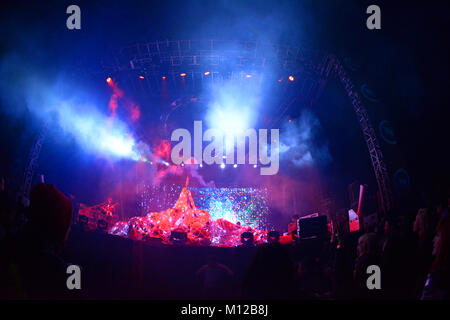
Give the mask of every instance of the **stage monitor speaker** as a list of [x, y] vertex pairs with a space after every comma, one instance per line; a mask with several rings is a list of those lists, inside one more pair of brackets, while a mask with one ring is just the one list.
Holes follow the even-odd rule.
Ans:
[[297, 230], [299, 239], [325, 238], [327, 231], [327, 216], [317, 216], [319, 217], [314, 217], [302, 219], [298, 219], [298, 226]]
[[268, 243], [275, 243], [279, 242], [280, 238], [280, 233], [276, 231], [269, 231], [267, 235], [267, 239]]
[[174, 244], [185, 244], [187, 241], [187, 234], [186, 232], [176, 231], [172, 231], [170, 237], [170, 241]]
[[243, 232], [241, 235], [241, 241], [243, 246], [251, 246], [253, 245], [254, 237], [252, 232]]

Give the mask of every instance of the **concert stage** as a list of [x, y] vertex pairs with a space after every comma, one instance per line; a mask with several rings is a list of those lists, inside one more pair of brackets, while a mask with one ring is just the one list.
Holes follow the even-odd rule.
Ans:
[[[66, 261], [75, 261], [82, 266], [84, 276], [82, 285], [84, 294], [81, 298], [92, 299], [137, 299], [141, 298], [150, 299], [206, 299], [201, 293], [201, 284], [195, 273], [214, 256], [218, 263], [223, 264], [233, 270], [234, 275], [231, 296], [226, 298], [239, 298], [239, 290], [257, 246], [220, 247], [179, 245], [165, 245], [160, 242], [152, 241], [137, 241], [96, 231], [84, 231], [78, 226], [73, 226], [66, 247], [63, 252]], [[323, 253], [322, 243], [314, 240], [306, 240], [296, 244], [282, 246], [293, 261], [299, 261], [308, 257], [322, 257]]]
[[[109, 233], [134, 240], [159, 242], [169, 244], [180, 242], [191, 245], [228, 247], [237, 246], [242, 243], [243, 234], [250, 236], [251, 243], [260, 244], [269, 242], [267, 224], [262, 223], [267, 215], [267, 206], [264, 194], [255, 189], [246, 190], [234, 189], [233, 193], [226, 189], [207, 189], [208, 194], [204, 194], [206, 190], [199, 194], [201, 200], [207, 197], [213, 198], [209, 202], [209, 208], [213, 208], [215, 216], [207, 210], [199, 209], [196, 205], [191, 191], [188, 187], [188, 178], [185, 187], [181, 188], [175, 204], [171, 208], [158, 212], [148, 212], [141, 216], [132, 217], [126, 221], [117, 221], [117, 215], [113, 214], [116, 206], [111, 204], [111, 198], [107, 203], [90, 207], [84, 207], [79, 211], [78, 222], [91, 229], [99, 228]], [[292, 241], [292, 236], [282, 237], [281, 241], [288, 242]], [[153, 196], [144, 203], [155, 202], [155, 197]], [[250, 211], [250, 215], [244, 215], [243, 210]], [[243, 219], [237, 222], [239, 213]], [[251, 220], [253, 215], [260, 219]], [[163, 195], [167, 200], [167, 194]], [[227, 209], [225, 204], [229, 204]]]

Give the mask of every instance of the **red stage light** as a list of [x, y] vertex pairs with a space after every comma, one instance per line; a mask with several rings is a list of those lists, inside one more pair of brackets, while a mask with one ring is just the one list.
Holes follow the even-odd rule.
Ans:
[[162, 76], [162, 80], [165, 80], [167, 78], [164, 76]]
[[180, 75], [181, 77], [185, 77], [186, 75], [186, 73], [181, 73]]
[[144, 76], [141, 75], [140, 77], [139, 75], [139, 79], [144, 79]]
[[108, 84], [112, 84], [112, 78], [110, 77], [109, 76], [106, 80], [106, 81]]
[[279, 83], [283, 82], [282, 81], [282, 78], [278, 80]]
[[294, 76], [290, 75], [289, 77], [289, 81], [293, 82], [295, 80]]

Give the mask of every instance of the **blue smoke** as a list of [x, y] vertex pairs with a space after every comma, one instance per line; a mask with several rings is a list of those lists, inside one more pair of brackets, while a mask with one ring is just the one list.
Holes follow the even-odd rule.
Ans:
[[[2, 98], [2, 111], [13, 117], [21, 117], [26, 109], [38, 120], [48, 123], [50, 128], [59, 128], [72, 137], [82, 149], [89, 153], [106, 157], [111, 160], [128, 159], [136, 161], [143, 158], [145, 154], [150, 156], [150, 151], [146, 145], [141, 142], [137, 142], [133, 136], [132, 131], [124, 122], [117, 118], [109, 118], [102, 110], [108, 110], [107, 104], [100, 107], [88, 93], [86, 89], [81, 87], [74, 81], [61, 76], [58, 80], [50, 81], [46, 79], [44, 74], [38, 70], [23, 70], [21, 61], [15, 55], [3, 59], [0, 69], [0, 94]], [[26, 105], [21, 110], [20, 105]]]
[[298, 119], [292, 120], [289, 122], [284, 122], [284, 124], [280, 131], [280, 160], [291, 161], [293, 165], [300, 168], [308, 166], [318, 162], [327, 163], [332, 159], [328, 148], [328, 144], [318, 145], [315, 141], [321, 127], [319, 120], [310, 111], [303, 111]]

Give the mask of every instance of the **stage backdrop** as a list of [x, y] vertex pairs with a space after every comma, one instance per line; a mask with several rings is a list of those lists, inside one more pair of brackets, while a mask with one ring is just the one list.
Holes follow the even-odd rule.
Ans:
[[[239, 223], [262, 229], [268, 228], [267, 219], [269, 211], [268, 206], [268, 191], [264, 188], [199, 188], [189, 187], [196, 205], [200, 209], [207, 210], [210, 214], [213, 220], [220, 218], [225, 219], [234, 223], [241, 222]], [[142, 215], [151, 212], [157, 212], [172, 208], [178, 198], [182, 188], [177, 185], [162, 185], [158, 186], [146, 185], [141, 189], [140, 196], [139, 207]]]

